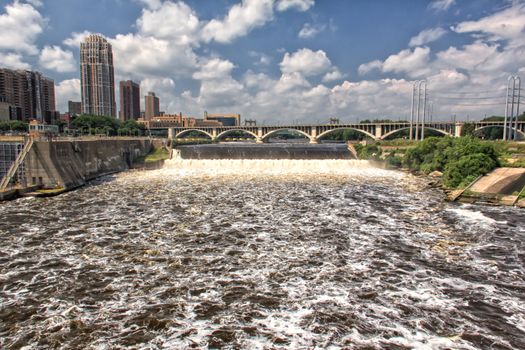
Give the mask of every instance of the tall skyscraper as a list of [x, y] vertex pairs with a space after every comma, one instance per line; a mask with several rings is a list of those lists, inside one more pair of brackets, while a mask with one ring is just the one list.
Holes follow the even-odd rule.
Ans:
[[125, 121], [133, 119], [135, 120], [140, 117], [140, 85], [130, 80], [126, 81], [120, 81], [120, 120]]
[[159, 98], [157, 97], [156, 96], [154, 92], [149, 92], [147, 96], [145, 96], [145, 119], [150, 121], [153, 117], [161, 115], [160, 114], [160, 107]]
[[116, 111], [114, 73], [112, 47], [102, 36], [93, 34], [88, 36], [80, 46], [81, 78], [82, 112], [88, 114], [111, 116], [116, 117]]
[[0, 69], [0, 99], [11, 105], [10, 119], [14, 119], [27, 121], [34, 119], [45, 122], [51, 123], [56, 116], [55, 107], [55, 89], [53, 80], [45, 77], [41, 73], [37, 72], [20, 70]]

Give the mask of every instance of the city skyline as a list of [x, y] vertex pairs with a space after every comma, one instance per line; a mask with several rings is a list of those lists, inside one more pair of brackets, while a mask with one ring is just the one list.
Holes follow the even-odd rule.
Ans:
[[[128, 80], [140, 81], [142, 91], [155, 91], [162, 102], [160, 109], [170, 113], [182, 112], [189, 115], [201, 115], [205, 110], [225, 112], [234, 111], [261, 121], [314, 121], [332, 116], [342, 119], [386, 117], [406, 119], [409, 115], [412, 81], [427, 78], [435, 116], [442, 119], [454, 114], [475, 119], [492, 114], [503, 115], [506, 80], [509, 74], [524, 74], [525, 6], [522, 1], [481, 1], [468, 3], [451, 0], [426, 1], [414, 5], [406, 1], [392, 2], [378, 1], [371, 4], [359, 1], [322, 3], [314, 0], [246, 1], [227, 1], [220, 4], [206, 5], [193, 1], [182, 2], [137, 0], [125, 4], [115, 1], [92, 4], [94, 12], [113, 19], [107, 23], [98, 22], [96, 27], [81, 20], [72, 25], [68, 20], [58, 23], [57, 7], [63, 6], [64, 13], [83, 6], [77, 1], [48, 3], [44, 1], [0, 1], [0, 29], [24, 21], [31, 24], [17, 34], [18, 41], [14, 43], [12, 31], [6, 30], [0, 50], [3, 64], [15, 68], [30, 68], [55, 78], [59, 111], [66, 111], [67, 100], [79, 100], [79, 44], [88, 33], [99, 32], [113, 45], [115, 60], [115, 81]], [[380, 16], [369, 23], [365, 20], [374, 15]], [[105, 15], [100, 12], [105, 7]]]

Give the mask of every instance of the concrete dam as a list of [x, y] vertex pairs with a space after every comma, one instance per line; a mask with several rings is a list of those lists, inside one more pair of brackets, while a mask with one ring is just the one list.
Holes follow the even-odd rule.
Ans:
[[271, 160], [282, 159], [309, 160], [348, 159], [356, 159], [346, 144], [306, 144], [276, 143], [274, 144], [219, 144], [178, 146], [176, 150], [181, 159], [199, 159], [203, 160], [222, 159], [258, 159], [262, 160], [267, 159]]
[[2, 172], [3, 177], [9, 176], [8, 171], [13, 164], [17, 162], [16, 172], [11, 174], [7, 188], [26, 188], [35, 186], [43, 188], [59, 188], [70, 189], [84, 185], [90, 180], [100, 176], [129, 169], [136, 160], [148, 154], [152, 147], [152, 140], [145, 138], [115, 139], [103, 138], [105, 139], [78, 139], [50, 141], [33, 140], [29, 139], [24, 143], [17, 142], [13, 143], [3, 142], [3, 149], [9, 151], [2, 153], [4, 168]]

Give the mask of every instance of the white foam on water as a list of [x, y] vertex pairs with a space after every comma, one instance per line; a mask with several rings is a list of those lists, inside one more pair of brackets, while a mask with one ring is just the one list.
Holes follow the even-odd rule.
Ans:
[[368, 161], [364, 160], [342, 160], [338, 159], [314, 160], [280, 159], [271, 160], [261, 159], [220, 159], [214, 160], [192, 159], [183, 159], [175, 157], [166, 161], [163, 169], [159, 170], [163, 175], [176, 175], [184, 177], [191, 176], [200, 176], [198, 177], [231, 175], [240, 176], [267, 176], [300, 175], [306, 176], [311, 175], [351, 176], [370, 177], [379, 177], [400, 178], [405, 175], [395, 171], [387, 170], [375, 167]]
[[459, 218], [463, 220], [468, 223], [476, 224], [495, 225], [498, 221], [489, 217], [485, 215], [479, 211], [468, 209], [468, 207], [461, 208], [450, 208], [446, 209], [447, 212], [451, 212]]

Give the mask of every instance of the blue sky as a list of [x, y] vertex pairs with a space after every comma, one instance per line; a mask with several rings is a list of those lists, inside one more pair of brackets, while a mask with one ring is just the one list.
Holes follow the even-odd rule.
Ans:
[[436, 0], [432, 1], [396, 0], [216, 0], [212, 1], [126, 0], [0, 0], [0, 66], [38, 70], [55, 79], [58, 106], [63, 112], [68, 99], [79, 100], [78, 44], [87, 33], [101, 33], [113, 44], [117, 83], [125, 78], [140, 81], [143, 95], [152, 89], [161, 97], [161, 108], [167, 112], [199, 116], [206, 110], [212, 113], [241, 113], [244, 117], [266, 122], [297, 122], [324, 121], [333, 116], [347, 122], [370, 118], [406, 119], [410, 112], [410, 100], [413, 80], [427, 79], [436, 119], [446, 120], [457, 114], [459, 118], [481, 118], [486, 115], [502, 114], [507, 75], [525, 73], [525, 4], [521, 1], [472, 0]]

